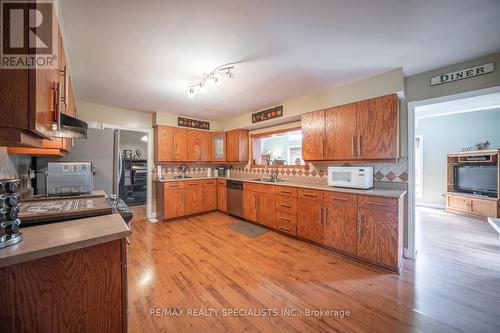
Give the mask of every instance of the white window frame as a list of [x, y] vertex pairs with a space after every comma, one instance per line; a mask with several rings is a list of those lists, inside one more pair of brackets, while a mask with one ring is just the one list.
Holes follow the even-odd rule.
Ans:
[[[418, 139], [420, 144], [419, 158], [420, 162], [418, 166], [420, 170], [420, 174], [419, 181], [420, 185], [420, 189], [419, 193], [415, 188], [415, 198], [418, 199], [422, 199], [423, 195], [423, 188], [424, 184], [423, 182], [424, 178], [423, 159], [423, 148], [424, 140], [423, 135], [415, 135], [415, 139]], [[416, 153], [415, 151], [415, 155], [416, 157]]]

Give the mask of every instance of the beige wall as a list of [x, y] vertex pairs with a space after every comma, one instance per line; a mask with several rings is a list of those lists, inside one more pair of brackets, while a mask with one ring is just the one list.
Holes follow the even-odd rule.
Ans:
[[[301, 114], [326, 108], [393, 93], [403, 94], [404, 90], [404, 74], [401, 68], [398, 69], [362, 80], [353, 82], [342, 86], [334, 87], [328, 90], [318, 93], [288, 100], [282, 102], [284, 117], [296, 120]], [[251, 114], [260, 110], [256, 110], [247, 113], [221, 121], [221, 125], [224, 130], [228, 130], [238, 128], [247, 128], [252, 126], [251, 119]], [[261, 122], [261, 128], [267, 123], [273, 124], [273, 121]]]
[[77, 117], [82, 120], [87, 122], [90, 127], [100, 128], [102, 124], [106, 124], [133, 129], [145, 129], [152, 128], [153, 120], [153, 113], [150, 112], [136, 111], [128, 109], [115, 108], [99, 104], [82, 101], [77, 101]]
[[[428, 99], [445, 96], [497, 86], [500, 86], [500, 76], [498, 66], [500, 63], [500, 52], [494, 54], [471, 60], [443, 67], [419, 74], [411, 76], [406, 78], [406, 97], [409, 102]], [[443, 73], [451, 72], [483, 64], [494, 61], [497, 67], [495, 72], [467, 79], [452, 82], [435, 86], [430, 86], [430, 78]]]

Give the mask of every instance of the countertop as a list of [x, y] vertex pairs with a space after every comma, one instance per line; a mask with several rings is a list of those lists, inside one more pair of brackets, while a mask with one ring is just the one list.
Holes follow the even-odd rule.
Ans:
[[16, 244], [5, 248], [0, 249], [0, 267], [3, 267], [54, 255], [87, 247], [127, 237], [131, 232], [119, 214], [105, 215], [42, 225], [25, 228], [20, 228], [23, 235], [23, 240]]
[[103, 197], [107, 197], [107, 196], [104, 190], [95, 190], [91, 192], [93, 193], [73, 196], [53, 196], [49, 197], [44, 195], [36, 196], [32, 195], [28, 196], [21, 196], [21, 201], [26, 202], [30, 201], [47, 200], [67, 199], [70, 198], [86, 198]]
[[229, 177], [219, 177], [193, 176], [192, 178], [178, 179], [170, 178], [160, 179], [156, 179], [153, 181], [159, 182], [182, 181], [196, 180], [215, 179], [235, 180], [279, 186], [285, 186], [296, 187], [336, 192], [349, 193], [356, 194], [377, 196], [397, 198], [403, 197], [408, 192], [403, 189], [393, 189], [373, 188], [368, 190], [348, 188], [328, 186], [326, 183], [319, 183], [311, 182], [306, 180], [302, 181], [291, 180], [287, 179], [286, 181], [274, 183], [254, 180], [259, 177], [259, 175], [243, 176], [236, 175]]

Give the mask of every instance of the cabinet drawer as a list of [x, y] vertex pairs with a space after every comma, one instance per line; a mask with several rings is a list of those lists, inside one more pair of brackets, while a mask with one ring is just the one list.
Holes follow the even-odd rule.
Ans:
[[280, 212], [296, 215], [297, 213], [297, 198], [289, 197], [290, 196], [277, 195], [276, 198], [276, 210]]
[[203, 182], [202, 180], [192, 180], [190, 181], [184, 181], [186, 189], [187, 188], [196, 186], [200, 186], [204, 183]]
[[297, 217], [294, 215], [289, 214], [277, 211], [276, 215], [275, 228], [281, 231], [288, 233], [292, 235], [297, 235]]
[[296, 199], [298, 191], [297, 188], [285, 186], [278, 186], [276, 189], [276, 194], [279, 195], [284, 196], [295, 197]]
[[182, 181], [171, 181], [173, 182], [168, 181], [170, 182], [165, 182], [164, 186], [168, 189], [169, 188], [184, 188], [184, 182]]
[[469, 212], [470, 203], [470, 199], [467, 197], [451, 195], [448, 195], [447, 200], [447, 208], [467, 213]]
[[318, 202], [322, 202], [323, 198], [323, 192], [318, 190], [299, 188], [298, 191], [298, 196], [299, 200], [302, 199], [306, 199], [313, 200]]
[[258, 184], [258, 183], [245, 182], [244, 185], [244, 190], [248, 190], [250, 191], [267, 193], [271, 194], [275, 194], [275, 188], [277, 188], [273, 185]]
[[216, 185], [217, 183], [216, 179], [208, 179], [210, 180], [206, 180], [202, 181], [203, 185]]
[[374, 196], [358, 195], [358, 206], [362, 208], [372, 209], [382, 211], [397, 213], [398, 211], [398, 199], [384, 197]]
[[324, 205], [335, 206], [356, 206], [357, 204], [357, 195], [355, 194], [336, 192], [324, 192], [323, 197], [324, 201]]
[[218, 179], [217, 182], [218, 185], [221, 185], [226, 186], [227, 185], [227, 181], [223, 179]]
[[472, 198], [470, 204], [470, 210], [472, 214], [474, 214], [487, 217], [492, 217], [497, 216], [497, 202], [495, 201], [478, 199]]

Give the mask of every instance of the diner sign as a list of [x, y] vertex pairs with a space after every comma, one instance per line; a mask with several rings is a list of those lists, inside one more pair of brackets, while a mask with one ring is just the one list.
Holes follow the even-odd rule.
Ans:
[[469, 78], [485, 74], [490, 73], [495, 71], [495, 64], [493, 62], [485, 64], [453, 72], [441, 74], [430, 79], [430, 85], [433, 86], [451, 82]]

